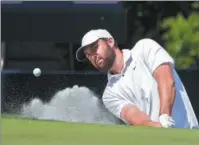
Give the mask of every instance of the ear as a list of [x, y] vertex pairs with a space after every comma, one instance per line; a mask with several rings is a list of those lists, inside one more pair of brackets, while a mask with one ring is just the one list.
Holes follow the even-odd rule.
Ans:
[[113, 38], [109, 38], [108, 41], [109, 46], [112, 48], [114, 47], [115, 41]]

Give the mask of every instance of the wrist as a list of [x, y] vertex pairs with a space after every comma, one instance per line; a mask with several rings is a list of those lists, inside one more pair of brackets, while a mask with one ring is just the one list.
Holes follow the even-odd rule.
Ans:
[[166, 114], [170, 116], [171, 116], [171, 110], [167, 107], [162, 107], [160, 110], [160, 115], [165, 114]]

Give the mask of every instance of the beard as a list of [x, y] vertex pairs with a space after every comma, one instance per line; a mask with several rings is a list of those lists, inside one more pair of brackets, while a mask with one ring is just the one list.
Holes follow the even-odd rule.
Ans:
[[114, 48], [108, 47], [107, 52], [107, 57], [103, 59], [103, 66], [101, 67], [97, 67], [98, 70], [102, 72], [108, 72], [111, 68], [112, 67], [115, 60], [115, 56], [116, 57], [114, 50], [112, 49]]

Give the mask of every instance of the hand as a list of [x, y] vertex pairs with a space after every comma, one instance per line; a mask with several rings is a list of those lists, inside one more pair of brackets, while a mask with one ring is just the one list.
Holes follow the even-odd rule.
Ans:
[[162, 127], [167, 128], [173, 127], [175, 124], [174, 120], [168, 115], [167, 114], [163, 114], [159, 116], [159, 121], [162, 126]]

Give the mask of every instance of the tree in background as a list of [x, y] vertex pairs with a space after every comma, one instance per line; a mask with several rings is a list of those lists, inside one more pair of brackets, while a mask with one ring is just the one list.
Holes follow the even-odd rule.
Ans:
[[199, 63], [198, 65], [197, 63], [199, 59], [199, 14], [197, 10], [199, 9], [199, 2], [196, 2], [192, 4], [193, 9], [194, 9], [190, 15], [186, 18], [184, 17], [182, 13], [178, 13], [177, 16], [173, 17], [169, 17], [164, 19], [161, 24], [160, 27], [166, 30], [162, 36], [162, 38], [165, 42], [165, 47], [175, 60], [176, 62], [176, 68], [179, 69], [194, 68], [199, 67]]
[[128, 38], [127, 47], [132, 47], [132, 43], [135, 44], [139, 39], [144, 38], [151, 38], [155, 40], [159, 43], [165, 47], [174, 58], [176, 61], [176, 66], [178, 69], [194, 67], [199, 67], [199, 56], [198, 52], [199, 40], [198, 32], [199, 28], [199, 18], [197, 10], [198, 10], [198, 2], [180, 1], [181, 2], [175, 1], [165, 1], [154, 2], [156, 1], [151, 2], [137, 1], [136, 2], [125, 1], [124, 6], [127, 11], [128, 25]]

